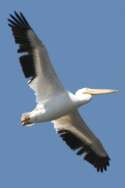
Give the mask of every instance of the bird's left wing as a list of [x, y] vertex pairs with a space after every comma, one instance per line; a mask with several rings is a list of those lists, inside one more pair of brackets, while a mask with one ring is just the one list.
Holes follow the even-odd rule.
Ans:
[[10, 15], [10, 18], [8, 19], [9, 23], [10, 28], [11, 27], [15, 41], [19, 46], [18, 53], [21, 53], [20, 59], [20, 63], [23, 71], [26, 78], [30, 78], [29, 82], [28, 82], [30, 87], [34, 90], [37, 97], [37, 101], [40, 102], [45, 100], [54, 95], [58, 95], [59, 93], [64, 91], [64, 89], [51, 63], [46, 49], [42, 42], [39, 39], [26, 19], [22, 13], [18, 13], [16, 11], [14, 15]]
[[103, 146], [99, 140], [92, 132], [87, 126], [83, 119], [81, 117], [79, 113], [80, 112], [75, 111], [58, 119], [53, 121], [54, 125], [55, 128], [64, 141], [65, 141], [70, 148], [74, 150], [77, 150], [77, 154], [80, 155], [84, 154], [84, 159], [88, 161], [90, 163], [99, 171], [103, 172], [103, 170], [107, 170], [107, 166], [109, 165], [109, 160], [110, 160]]

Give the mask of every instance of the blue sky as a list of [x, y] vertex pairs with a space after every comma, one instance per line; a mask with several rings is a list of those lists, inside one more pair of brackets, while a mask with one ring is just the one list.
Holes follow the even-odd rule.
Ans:
[[[1, 107], [0, 144], [0, 187], [4, 188], [13, 187], [23, 188], [58, 187], [98, 187], [115, 187], [124, 187], [124, 167], [125, 151], [124, 146], [125, 122], [124, 118], [125, 84], [125, 76], [124, 72], [125, 68], [125, 2], [121, 0], [117, 1], [113, 0], [108, 0], [102, 1], [98, 0], [80, 0], [76, 1], [68, 0], [59, 1], [59, 0], [19, 1], [13, 0], [11, 3], [6, 0], [1, 2], [0, 13], [0, 30], [1, 68], [0, 78], [1, 90]], [[34, 95], [27, 85], [18, 62], [18, 56], [16, 52], [17, 48], [12, 37], [10, 30], [7, 24], [7, 16], [15, 10], [22, 11], [31, 24], [34, 29], [46, 45], [48, 49], [52, 62], [62, 81], [65, 87], [73, 92], [82, 87], [105, 88], [113, 88], [121, 90], [119, 94], [104, 96], [98, 96], [89, 104], [80, 110], [83, 117], [91, 128], [102, 141], [111, 158], [111, 165], [107, 172], [100, 174], [90, 165], [77, 156], [70, 150], [56, 134], [51, 124], [47, 123], [31, 128], [25, 128], [20, 126], [20, 117], [21, 113], [32, 110], [35, 105]]]

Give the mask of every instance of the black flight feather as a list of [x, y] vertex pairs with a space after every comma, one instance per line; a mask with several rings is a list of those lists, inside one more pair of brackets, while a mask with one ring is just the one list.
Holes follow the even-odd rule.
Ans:
[[97, 169], [98, 173], [99, 171], [102, 172], [107, 170], [107, 166], [109, 166], [109, 162], [110, 158], [108, 156], [102, 157], [104, 156], [99, 156], [93, 151], [92, 150], [89, 146], [84, 145], [80, 139], [76, 137], [73, 133], [68, 130], [58, 130], [58, 132], [61, 137], [71, 149], [76, 150], [77, 150], [77, 155], [81, 155], [84, 154], [84, 159], [86, 160], [94, 166]]
[[8, 25], [11, 27], [15, 41], [19, 46], [18, 53], [27, 53], [19, 58], [20, 59], [20, 63], [23, 71], [26, 78], [31, 77], [32, 79], [36, 76], [34, 63], [33, 58], [33, 49], [30, 41], [29, 40], [28, 33], [29, 31], [33, 32], [31, 27], [30, 25], [24, 16], [20, 11], [20, 13], [14, 12], [14, 15], [10, 14], [10, 18], [8, 20]]

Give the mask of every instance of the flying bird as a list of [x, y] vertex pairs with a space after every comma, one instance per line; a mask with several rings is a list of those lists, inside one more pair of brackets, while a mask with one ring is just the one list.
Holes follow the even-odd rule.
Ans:
[[37, 123], [51, 121], [54, 125], [56, 131], [68, 146], [73, 150], [75, 150], [77, 155], [82, 155], [84, 159], [94, 166], [98, 172], [106, 171], [109, 164], [110, 158], [100, 141], [88, 127], [85, 122], [82, 118], [78, 110], [79, 107], [86, 104], [91, 101], [94, 96], [101, 94], [107, 94], [117, 92], [117, 90], [107, 89], [100, 89], [84, 88], [80, 89], [74, 93], [65, 90], [54, 69], [49, 58], [48, 53], [42, 41], [38, 37], [24, 16], [21, 12], [14, 12], [14, 14], [10, 14], [10, 16], [8, 20], [8, 24], [11, 28], [15, 41], [19, 46], [18, 51], [17, 51], [20, 55], [19, 60], [24, 76], [28, 79], [28, 83], [29, 87], [33, 89], [35, 93], [36, 97], [36, 107], [30, 112], [24, 113], [21, 117], [21, 122], [23, 126], [29, 126], [33, 123]]

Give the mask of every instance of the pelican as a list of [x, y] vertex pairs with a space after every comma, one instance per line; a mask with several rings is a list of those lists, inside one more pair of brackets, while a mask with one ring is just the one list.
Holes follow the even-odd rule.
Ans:
[[21, 117], [21, 122], [23, 126], [31, 126], [33, 124], [51, 121], [53, 124], [56, 131], [68, 146], [73, 150], [75, 150], [77, 155], [82, 155], [83, 159], [84, 159], [94, 166], [98, 172], [106, 171], [109, 164], [110, 158], [100, 141], [88, 127], [85, 122], [82, 118], [78, 110], [79, 107], [86, 104], [91, 101], [94, 96], [102, 94], [108, 94], [117, 92], [117, 90], [107, 89], [100, 89], [84, 88], [80, 89], [73, 94], [72, 92], [65, 90], [54, 69], [51, 63], [49, 58], [48, 53], [42, 41], [38, 37], [24, 16], [21, 12], [14, 12], [14, 14], [10, 14], [10, 16], [8, 20], [8, 24], [12, 31], [15, 41], [19, 46], [18, 51], [17, 51], [20, 55], [19, 59], [21, 67], [25, 77], [28, 79], [28, 83], [29, 87], [33, 89], [35, 93], [36, 97], [36, 107], [30, 112], [24, 113]]

